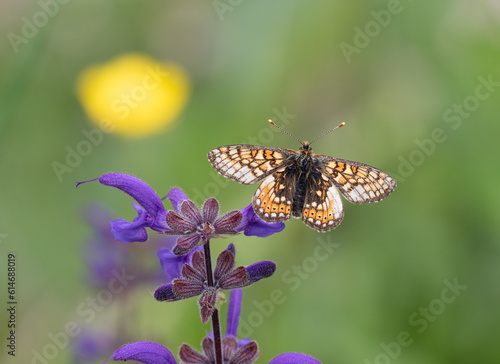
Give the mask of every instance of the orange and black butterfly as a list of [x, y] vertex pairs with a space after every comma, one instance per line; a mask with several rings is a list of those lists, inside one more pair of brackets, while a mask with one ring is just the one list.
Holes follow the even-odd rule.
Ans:
[[[353, 203], [377, 202], [389, 195], [396, 187], [396, 181], [385, 172], [368, 165], [313, 153], [309, 143], [304, 141], [298, 152], [290, 149], [263, 147], [250, 145], [232, 145], [220, 147], [212, 150], [208, 153], [208, 159], [216, 170], [222, 175], [243, 184], [252, 184], [262, 181], [254, 195], [252, 201], [254, 211], [263, 220], [269, 222], [281, 222], [287, 220], [292, 216], [298, 219], [302, 214], [302, 219], [306, 225], [321, 232], [325, 232], [338, 226], [343, 218], [343, 207], [339, 192], [349, 201]], [[330, 132], [344, 125], [343, 123], [330, 131]], [[270, 124], [276, 125], [269, 119]]]

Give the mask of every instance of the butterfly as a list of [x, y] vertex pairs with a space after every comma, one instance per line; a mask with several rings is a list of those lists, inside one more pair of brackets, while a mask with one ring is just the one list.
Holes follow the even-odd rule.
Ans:
[[[309, 142], [304, 141], [298, 151], [290, 149], [266, 147], [240, 144], [224, 146], [211, 150], [208, 154], [208, 158], [213, 167], [223, 176], [246, 185], [261, 182], [252, 199], [253, 210], [263, 220], [269, 222], [278, 222], [301, 217], [305, 224], [321, 233], [335, 228], [340, 224], [344, 216], [343, 207], [339, 192], [350, 202], [357, 203], [377, 202], [389, 195], [396, 188], [397, 182], [385, 172], [365, 164], [313, 153]], [[300, 142], [296, 137], [279, 128], [273, 121], [268, 121]], [[327, 134], [345, 124], [341, 124], [323, 135]]]

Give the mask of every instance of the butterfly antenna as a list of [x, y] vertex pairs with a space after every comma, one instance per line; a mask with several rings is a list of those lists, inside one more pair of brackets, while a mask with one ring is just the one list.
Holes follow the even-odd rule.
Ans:
[[309, 143], [309, 145], [310, 145], [317, 140], [323, 137], [337, 129], [345, 125], [345, 122], [342, 122], [341, 124], [319, 136]]
[[300, 143], [302, 144], [302, 141], [301, 141], [293, 135], [282, 128], [275, 123], [270, 119], [269, 118], [268, 122], [279, 129], [280, 130], [291, 137], [296, 140]]

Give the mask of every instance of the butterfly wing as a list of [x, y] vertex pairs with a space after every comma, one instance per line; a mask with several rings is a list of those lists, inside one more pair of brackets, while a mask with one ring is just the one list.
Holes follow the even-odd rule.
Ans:
[[242, 184], [252, 184], [262, 180], [279, 168], [288, 164], [287, 158], [296, 151], [279, 148], [271, 148], [248, 145], [231, 145], [213, 149], [208, 154], [208, 158], [213, 167], [223, 176], [234, 180]]
[[252, 202], [255, 213], [263, 220], [269, 222], [280, 222], [290, 219], [292, 206], [296, 185], [297, 174], [290, 168], [284, 167], [277, 170], [272, 174], [268, 175], [262, 182], [253, 197]]
[[305, 196], [302, 214], [302, 219], [306, 225], [321, 232], [325, 232], [334, 228], [340, 224], [344, 215], [342, 202], [339, 193], [330, 177], [322, 171], [314, 170], [309, 176], [306, 182]]
[[396, 181], [386, 173], [374, 167], [365, 164], [324, 156], [317, 155], [322, 161], [324, 171], [347, 200], [353, 203], [358, 203], [377, 202], [388, 196], [397, 186]]

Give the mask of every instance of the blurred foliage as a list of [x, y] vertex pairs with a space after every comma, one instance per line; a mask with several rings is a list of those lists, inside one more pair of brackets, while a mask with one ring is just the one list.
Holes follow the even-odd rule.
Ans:
[[[0, 73], [0, 187], [1, 281], [4, 288], [7, 252], [15, 252], [18, 258], [18, 354], [14, 360], [0, 348], [1, 363], [31, 363], [34, 355], [53, 343], [52, 336], [65, 331], [66, 323], [86, 324], [76, 308], [95, 293], [85, 285], [84, 241], [92, 232], [82, 219], [82, 205], [92, 200], [108, 204], [116, 215], [130, 220], [136, 215], [126, 194], [94, 183], [75, 189], [73, 181], [88, 180], [110, 171], [128, 172], [148, 182], [162, 196], [174, 185], [183, 188], [198, 204], [211, 195], [218, 199], [223, 211], [247, 206], [257, 186], [243, 186], [219, 176], [205, 159], [208, 150], [225, 144], [247, 143], [298, 149], [297, 143], [265, 122], [270, 117], [300, 139], [312, 139], [344, 120], [347, 126], [314, 143], [315, 152], [370, 164], [393, 174], [399, 186], [388, 199], [374, 205], [352, 205], [345, 201], [345, 220], [336, 230], [321, 235], [293, 219], [282, 233], [264, 239], [235, 236], [238, 264], [246, 265], [264, 259], [275, 261], [279, 267], [274, 277], [245, 290], [242, 318], [263, 352], [259, 362], [265, 363], [282, 352], [298, 351], [313, 355], [324, 363], [494, 363], [498, 358], [497, 339], [500, 322], [499, 193], [494, 191], [500, 176], [498, 162], [500, 55], [500, 7], [495, 0], [465, 1], [372, 1], [368, 2], [234, 1], [66, 1], [46, 0], [21, 2], [9, 0], [0, 2]], [[141, 52], [160, 62], [180, 64], [190, 77], [192, 93], [186, 107], [166, 132], [136, 141], [105, 133], [93, 141], [87, 136], [96, 131], [76, 98], [76, 81], [83, 70], [94, 64], [101, 64], [127, 52]], [[176, 352], [183, 341], [197, 347], [210, 328], [201, 326], [194, 300], [162, 305], [150, 298], [153, 285], [134, 297], [134, 340], [154, 340]], [[49, 363], [69, 363], [71, 356], [70, 345], [61, 345]], [[95, 323], [107, 322], [113, 302], [96, 312]], [[318, 253], [319, 239], [336, 247]], [[447, 285], [456, 283], [467, 287], [454, 295]], [[4, 310], [0, 315], [5, 338], [7, 317]], [[58, 174], [54, 163], [68, 167]]]

